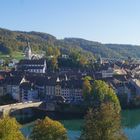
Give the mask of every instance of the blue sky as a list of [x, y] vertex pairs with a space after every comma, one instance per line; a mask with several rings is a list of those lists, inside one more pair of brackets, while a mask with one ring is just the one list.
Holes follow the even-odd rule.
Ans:
[[37, 31], [49, 33], [59, 38], [70, 37], [75, 37], [84, 38], [89, 40], [98, 41], [105, 43], [117, 43], [136, 44], [140, 44], [140, 0], [0, 0], [0, 27], [9, 29], [14, 30], [33, 31]]

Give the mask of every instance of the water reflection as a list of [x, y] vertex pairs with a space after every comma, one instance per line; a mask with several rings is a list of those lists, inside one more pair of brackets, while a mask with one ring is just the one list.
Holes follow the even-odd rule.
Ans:
[[[25, 124], [27, 125], [23, 125], [22, 131], [24, 135], [28, 137], [30, 134], [32, 130], [33, 125], [35, 125], [32, 123], [28, 124], [26, 123], [32, 122], [39, 118], [42, 119], [46, 116], [47, 116], [53, 119], [58, 120], [62, 123], [64, 124], [68, 131], [68, 136], [70, 140], [76, 140], [76, 138], [80, 136], [80, 132], [84, 122], [83, 117], [85, 115], [81, 114], [65, 113], [51, 112], [41, 111], [34, 108], [27, 108], [29, 109], [24, 109], [15, 111], [10, 114], [11, 116], [16, 117], [16, 118], [21, 124]], [[136, 109], [138, 110], [128, 110], [122, 111], [122, 123], [126, 134], [130, 140], [139, 140], [140, 124], [140, 109]]]
[[83, 119], [84, 114], [83, 116], [83, 114], [72, 113], [68, 113], [52, 112], [48, 112], [36, 109], [37, 108], [27, 108], [25, 109], [17, 110], [13, 112], [10, 113], [10, 116], [16, 117], [17, 121], [21, 123], [22, 124], [24, 124], [35, 121], [37, 119], [42, 119], [46, 117], [44, 116], [47, 116], [51, 118], [51, 119], [58, 120], [71, 120], [75, 119], [80, 120], [78, 119]]
[[[35, 121], [37, 119], [42, 119], [46, 117], [44, 116], [47, 116], [55, 120], [58, 120], [62, 122], [69, 128], [73, 130], [78, 129], [76, 130], [80, 130], [81, 128], [81, 124], [83, 123], [83, 119], [84, 115], [82, 114], [68, 113], [50, 112], [42, 111], [35, 108], [29, 108], [25, 109], [17, 110], [10, 114], [11, 116], [16, 117], [17, 120], [22, 124], [24, 124]], [[131, 129], [136, 128], [139, 124], [140, 126], [140, 109], [136, 109], [138, 110], [126, 110], [122, 111], [122, 124], [124, 127], [131, 128]], [[74, 124], [75, 126], [74, 128], [71, 124]], [[68, 120], [70, 121], [65, 121]]]
[[122, 124], [123, 126], [128, 128], [133, 129], [139, 126], [140, 124], [140, 109], [135, 109], [137, 110], [128, 110], [122, 111]]

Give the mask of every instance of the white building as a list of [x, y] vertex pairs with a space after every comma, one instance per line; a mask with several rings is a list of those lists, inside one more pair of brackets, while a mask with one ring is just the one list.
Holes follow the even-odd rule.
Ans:
[[45, 73], [47, 68], [46, 61], [45, 59], [39, 59], [37, 60], [20, 60], [20, 61], [17, 65], [17, 70], [18, 70], [34, 73]]
[[102, 78], [109, 78], [113, 77], [113, 69], [111, 68], [106, 69], [108, 70], [102, 70], [101, 74], [102, 72]]

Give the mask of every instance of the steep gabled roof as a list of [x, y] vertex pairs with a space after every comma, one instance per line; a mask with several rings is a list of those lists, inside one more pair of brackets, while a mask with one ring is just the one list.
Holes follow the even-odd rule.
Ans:
[[33, 60], [29, 60], [23, 59], [25, 60], [20, 60], [18, 64], [19, 65], [44, 65], [44, 59]]

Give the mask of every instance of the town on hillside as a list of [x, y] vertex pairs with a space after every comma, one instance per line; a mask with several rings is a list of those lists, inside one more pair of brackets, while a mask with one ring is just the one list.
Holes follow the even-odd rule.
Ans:
[[[93, 62], [92, 62], [90, 67], [73, 67], [73, 65], [70, 65], [71, 60], [71, 56], [67, 54], [60, 54], [57, 57], [57, 61], [52, 61], [52, 64], [48, 60], [56, 58], [52, 55], [49, 55], [47, 58], [42, 55], [34, 54], [32, 52], [30, 44], [28, 43], [26, 48], [24, 52], [24, 59], [19, 60], [10, 60], [6, 67], [3, 65], [4, 61], [1, 61], [0, 66], [6, 68], [0, 71], [0, 96], [6, 99], [5, 101], [1, 100], [0, 103], [1, 105], [16, 102], [36, 102], [40, 101], [49, 103], [74, 104], [82, 104], [84, 99], [83, 94], [83, 83], [85, 78], [88, 77], [91, 84], [96, 80], [102, 80], [106, 82], [111, 88], [113, 88], [119, 99], [122, 107], [126, 108], [129, 107], [136, 107], [140, 106], [140, 79], [139, 81], [140, 73], [139, 74], [140, 66], [140, 61], [129, 58], [125, 60], [106, 59], [99, 57]], [[57, 64], [57, 68], [53, 67]]]

